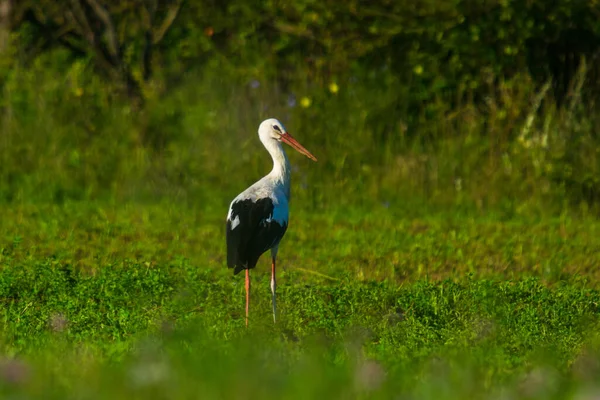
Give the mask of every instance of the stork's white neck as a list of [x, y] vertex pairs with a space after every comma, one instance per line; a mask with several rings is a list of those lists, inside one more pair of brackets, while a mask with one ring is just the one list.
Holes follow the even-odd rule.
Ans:
[[273, 168], [268, 176], [274, 181], [274, 183], [282, 185], [289, 199], [289, 192], [291, 176], [291, 171], [290, 164], [281, 142], [271, 138], [264, 139], [260, 138], [273, 160]]

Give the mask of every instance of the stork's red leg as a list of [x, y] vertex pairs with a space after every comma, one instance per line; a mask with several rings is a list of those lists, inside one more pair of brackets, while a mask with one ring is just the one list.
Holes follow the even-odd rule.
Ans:
[[248, 327], [249, 313], [250, 292], [250, 282], [249, 269], [245, 269], [245, 279], [246, 299], [246, 327]]
[[274, 323], [276, 323], [276, 258], [274, 255], [272, 258], [272, 274], [271, 283], [272, 297], [273, 315]]

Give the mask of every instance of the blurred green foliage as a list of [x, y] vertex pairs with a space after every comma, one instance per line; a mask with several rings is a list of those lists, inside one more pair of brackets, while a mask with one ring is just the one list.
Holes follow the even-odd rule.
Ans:
[[[312, 182], [304, 192], [317, 204], [322, 204], [327, 191], [344, 191], [353, 202], [391, 202], [409, 195], [440, 203], [501, 208], [510, 213], [528, 212], [597, 211], [600, 198], [600, 148], [595, 100], [600, 31], [594, 19], [599, 7], [596, 1], [521, 2], [507, 1], [386, 2], [333, 1], [257, 2], [195, 2], [159, 1], [103, 3], [92, 0], [48, 2], [26, 1], [12, 4], [12, 35], [0, 58], [1, 109], [0, 182], [4, 201], [83, 199], [101, 197], [119, 200], [173, 196], [187, 200], [201, 198], [207, 191], [252, 180], [266, 168], [264, 163], [242, 168], [256, 158], [248, 155], [258, 149], [252, 134], [263, 117], [277, 116], [322, 158], [317, 172], [308, 169], [302, 182]], [[243, 169], [247, 174], [237, 182], [222, 179]], [[231, 153], [245, 153], [233, 161]]]
[[[351, 67], [367, 68], [373, 72], [387, 67], [404, 85], [412, 83], [414, 92], [410, 102], [428, 100], [443, 92], [479, 88], [497, 79], [508, 78], [530, 69], [541, 82], [552, 75], [558, 85], [569, 84], [581, 57], [597, 58], [600, 39], [600, 29], [597, 23], [600, 7], [596, 0], [574, 1], [468, 1], [460, 0], [411, 2], [407, 1], [331, 1], [297, 0], [293, 2], [233, 0], [222, 2], [211, 1], [145, 0], [102, 4], [96, 0], [61, 1], [24, 1], [14, 6], [14, 29], [25, 52], [36, 56], [46, 49], [65, 47], [74, 58], [91, 56], [96, 64], [106, 69], [109, 64], [138, 80], [150, 80], [152, 71], [158, 71], [158, 79], [169, 88], [181, 82], [181, 74], [191, 69], [201, 69], [208, 65], [230, 69], [243, 76], [255, 76], [257, 72], [269, 73], [266, 78], [277, 78], [283, 83], [296, 78], [298, 72], [313, 79], [332, 74], [347, 74]], [[118, 59], [110, 61], [112, 46]]]

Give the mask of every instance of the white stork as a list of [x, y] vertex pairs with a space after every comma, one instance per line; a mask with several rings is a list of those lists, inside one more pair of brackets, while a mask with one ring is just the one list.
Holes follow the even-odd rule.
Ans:
[[290, 179], [291, 171], [290, 164], [281, 142], [285, 143], [314, 161], [318, 160], [288, 133], [281, 122], [271, 117], [260, 124], [258, 132], [261, 141], [273, 159], [273, 168], [270, 173], [239, 194], [231, 203], [227, 217], [226, 225], [227, 263], [229, 268], [234, 268], [234, 275], [245, 269], [246, 309], [246, 327], [248, 323], [250, 284], [249, 270], [255, 267], [260, 255], [271, 249], [272, 265], [271, 289], [272, 295], [273, 318], [276, 322], [276, 257], [279, 243], [286, 231], [288, 224], [288, 204], [290, 197]]

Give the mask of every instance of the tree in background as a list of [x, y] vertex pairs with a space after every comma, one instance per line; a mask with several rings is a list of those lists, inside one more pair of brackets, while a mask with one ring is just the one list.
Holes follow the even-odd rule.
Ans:
[[[32, 56], [53, 47], [60, 46], [69, 50], [73, 55], [91, 57], [99, 71], [109, 79], [120, 83], [132, 101], [139, 102], [144, 100], [143, 87], [153, 76], [152, 62], [155, 49], [163, 39], [180, 12], [182, 0], [136, 0], [107, 2], [99, 0], [27, 0], [17, 4], [12, 13], [11, 29], [28, 29], [30, 33], [28, 38], [30, 51]], [[11, 11], [11, 4], [10, 0], [4, 0], [0, 6], [0, 24], [3, 15], [7, 16], [9, 12], [3, 13], [7, 8]]]
[[[127, 0], [121, 1], [111, 0], [0, 0], [0, 27], [3, 16], [10, 15], [10, 29], [22, 37], [21, 46], [34, 56], [56, 46], [68, 49], [72, 55], [93, 58], [98, 70], [111, 80], [122, 84], [131, 99], [144, 99], [144, 88], [161, 68], [174, 81], [190, 68], [200, 69], [208, 59], [219, 67], [232, 66], [242, 74], [260, 65], [271, 65], [281, 80], [286, 71], [302, 70], [302, 76], [346, 72], [352, 65], [367, 70], [389, 69], [402, 83], [411, 82], [411, 93], [418, 95], [417, 103], [429, 100], [438, 93], [471, 90], [487, 86], [491, 79], [506, 78], [528, 70], [542, 84], [553, 77], [558, 96], [563, 96], [582, 55], [592, 61], [600, 48], [600, 9], [596, 0], [548, 2], [544, 0], [526, 2], [507, 0], [486, 1], [454, 0], [413, 2], [409, 0], [350, 0], [342, 2], [335, 0], [258, 1], [254, 0]], [[587, 63], [591, 74], [598, 69], [593, 61]], [[163, 76], [158, 81], [168, 87], [171, 83]]]

